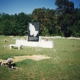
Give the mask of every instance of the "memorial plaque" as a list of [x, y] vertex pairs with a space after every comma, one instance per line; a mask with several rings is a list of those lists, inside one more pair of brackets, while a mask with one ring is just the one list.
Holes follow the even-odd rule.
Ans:
[[33, 23], [29, 23], [28, 26], [28, 41], [39, 41], [39, 22], [31, 22]]

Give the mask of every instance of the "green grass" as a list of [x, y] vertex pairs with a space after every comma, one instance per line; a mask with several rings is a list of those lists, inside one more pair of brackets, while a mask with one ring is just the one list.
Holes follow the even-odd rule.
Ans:
[[[54, 48], [52, 49], [41, 48], [25, 47], [23, 45], [23, 49], [19, 50], [16, 48], [14, 49], [13, 47], [10, 51], [9, 46], [9, 44], [15, 43], [15, 40], [13, 40], [13, 37], [7, 36], [0, 36], [0, 59], [6, 59], [10, 57], [18, 56], [31, 55], [36, 55], [40, 54], [41, 55], [45, 55], [51, 57], [50, 59], [40, 60], [41, 61], [36, 61], [28, 59], [24, 60], [20, 62], [16, 62], [16, 66], [20, 69], [18, 70], [8, 69], [7, 66], [0, 66], [0, 80], [80, 80], [80, 40], [72, 39], [65, 39], [67, 38], [63, 39], [62, 38], [58, 39], [50, 39], [53, 40], [54, 44]], [[4, 39], [7, 39], [8, 42], [4, 42]], [[15, 37], [21, 38], [21, 36], [17, 36]]]

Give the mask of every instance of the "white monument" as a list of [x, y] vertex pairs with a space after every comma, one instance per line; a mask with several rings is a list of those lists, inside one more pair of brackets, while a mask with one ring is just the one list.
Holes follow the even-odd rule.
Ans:
[[33, 23], [29, 23], [28, 30], [28, 40], [22, 39], [18, 40], [17, 39], [15, 44], [11, 44], [10, 46], [10, 50], [12, 46], [13, 47], [17, 46], [18, 48], [19, 50], [23, 44], [24, 47], [25, 46], [36, 47], [49, 48], [53, 48], [54, 44], [53, 45], [53, 41], [48, 40], [44, 39], [46, 40], [42, 40], [41, 36], [39, 36], [39, 23], [37, 22]]

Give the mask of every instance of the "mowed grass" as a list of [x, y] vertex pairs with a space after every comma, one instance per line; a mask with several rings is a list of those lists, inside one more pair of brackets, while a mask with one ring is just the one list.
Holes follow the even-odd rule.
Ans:
[[[80, 40], [74, 39], [70, 39], [64, 38], [66, 39], [61, 38], [57, 39], [52, 38], [49, 40], [53, 40], [54, 44], [54, 48], [53, 49], [43, 48], [25, 47], [24, 45], [23, 48], [20, 50], [16, 49], [18, 48], [12, 48], [10, 51], [9, 44], [15, 43], [15, 40], [12, 38], [18, 38], [18, 39], [22, 38], [26, 38], [26, 36], [18, 36], [14, 37], [6, 36], [0, 36], [0, 59], [4, 59], [4, 60], [11, 57], [13, 58], [15, 56], [20, 56], [37, 55], [45, 55], [52, 58], [48, 59], [46, 59], [38, 61], [33, 60], [29, 59], [26, 59], [22, 61], [14, 63], [16, 64], [16, 65], [19, 69], [20, 70], [9, 69], [5, 66], [0, 66], [0, 80], [80, 80]], [[4, 42], [4, 39], [7, 39], [7, 42]]]

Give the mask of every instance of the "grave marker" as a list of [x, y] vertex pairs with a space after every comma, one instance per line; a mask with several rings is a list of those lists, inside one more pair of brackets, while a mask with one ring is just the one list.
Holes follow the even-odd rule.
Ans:
[[39, 41], [39, 29], [40, 31], [39, 26], [39, 22], [31, 22], [33, 23], [29, 23], [28, 26], [28, 41]]

